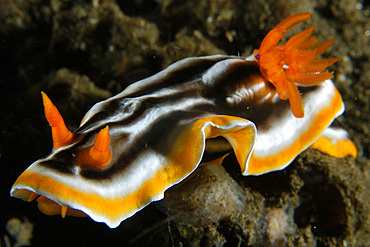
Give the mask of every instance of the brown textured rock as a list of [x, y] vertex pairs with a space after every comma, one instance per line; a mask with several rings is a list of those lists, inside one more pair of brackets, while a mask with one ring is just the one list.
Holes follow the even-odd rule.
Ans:
[[165, 192], [165, 198], [160, 203], [169, 209], [174, 211], [180, 222], [191, 224], [195, 226], [203, 226], [221, 221], [229, 219], [234, 215], [238, 215], [246, 211], [248, 203], [246, 194], [242, 189], [228, 174], [220, 164], [216, 164], [201, 168], [189, 179], [184, 181], [180, 184]]
[[[370, 204], [369, 156], [370, 152], [369, 137], [369, 38], [369, 5], [355, 0], [325, 1], [303, 1], [298, 4], [294, 1], [254, 0], [177, 1], [173, 0], [159, 1], [116, 1], [112, 0], [76, 1], [5, 0], [0, 3], [0, 45], [1, 72], [0, 81], [2, 105], [1, 110], [0, 172], [5, 175], [2, 181], [2, 202], [9, 206], [6, 212], [1, 212], [1, 221], [4, 227], [7, 220], [13, 217], [27, 216], [35, 226], [32, 242], [36, 246], [106, 245], [108, 240], [111, 245], [152, 246], [159, 243], [164, 246], [180, 246], [194, 244], [205, 246], [217, 245], [266, 246], [268, 242], [266, 215], [277, 208], [284, 211], [292, 221], [292, 228], [296, 231], [286, 233], [286, 246], [367, 246], [369, 238]], [[357, 158], [336, 159], [312, 150], [303, 153], [285, 170], [256, 177], [241, 177], [237, 163], [231, 157], [225, 160], [226, 171], [205, 170], [186, 183], [191, 186], [173, 190], [166, 200], [174, 200], [164, 214], [151, 205], [121, 224], [118, 229], [112, 230], [87, 219], [65, 219], [47, 217], [39, 213], [34, 205], [27, 205], [8, 196], [10, 186], [16, 178], [32, 161], [49, 152], [51, 146], [48, 125], [44, 122], [39, 91], [49, 89], [59, 105], [63, 105], [68, 113], [77, 103], [67, 96], [78, 94], [79, 102], [89, 102], [92, 96], [82, 90], [80, 95], [78, 83], [85, 85], [93, 84], [114, 94], [122, 90], [127, 84], [157, 72], [167, 65], [184, 57], [220, 53], [249, 55], [253, 48], [257, 48], [267, 32], [286, 16], [301, 11], [313, 11], [312, 24], [317, 24], [315, 34], [324, 40], [331, 38], [336, 39], [328, 57], [341, 56], [341, 61], [331, 67], [335, 72], [335, 83], [343, 97], [347, 110], [339, 120], [349, 132], [360, 152]], [[233, 207], [239, 204], [227, 203], [219, 205], [219, 200], [211, 201], [210, 197], [215, 189], [234, 193], [223, 197], [226, 201], [236, 196], [246, 210], [241, 213]], [[89, 105], [85, 105], [66, 114], [66, 121], [76, 127]], [[175, 221], [167, 222], [166, 218], [174, 213], [179, 215]], [[200, 199], [198, 203], [191, 204], [187, 200], [189, 196]], [[179, 201], [175, 194], [181, 194], [186, 202]], [[211, 178], [213, 173], [218, 174], [213, 185]], [[202, 207], [202, 199], [208, 206], [199, 209], [195, 206]], [[196, 210], [198, 218], [194, 218], [191, 210]], [[181, 205], [181, 209], [173, 208], [173, 204]], [[227, 210], [215, 214], [227, 205]], [[193, 208], [187, 211], [188, 204]]]

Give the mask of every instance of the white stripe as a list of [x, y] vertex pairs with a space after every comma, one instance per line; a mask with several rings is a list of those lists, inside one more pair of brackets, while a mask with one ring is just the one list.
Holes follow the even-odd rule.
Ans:
[[[254, 150], [254, 154], [258, 157], [262, 158], [275, 155], [296, 143], [303, 133], [307, 132], [312, 127], [311, 123], [322, 110], [324, 107], [331, 107], [331, 103], [336, 93], [334, 84], [331, 80], [327, 80], [318, 86], [314, 93], [308, 93], [304, 99], [304, 108], [305, 116], [302, 118], [296, 118], [290, 111], [286, 111], [283, 113], [280, 111], [275, 111], [271, 118], [266, 120], [265, 122], [272, 126], [268, 126], [268, 131], [263, 131], [257, 130], [257, 136]], [[344, 107], [336, 113], [333, 119], [343, 113]]]

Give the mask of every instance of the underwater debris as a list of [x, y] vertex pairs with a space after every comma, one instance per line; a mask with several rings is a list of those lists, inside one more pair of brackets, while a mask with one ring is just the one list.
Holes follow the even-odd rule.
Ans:
[[6, 225], [6, 229], [10, 236], [16, 241], [13, 246], [14, 247], [25, 246], [29, 246], [31, 245], [31, 241], [30, 241], [32, 237], [33, 225], [28, 219], [28, 218], [24, 217], [23, 221], [18, 218], [13, 218], [9, 219]]
[[281, 208], [276, 208], [278, 209], [273, 209], [266, 215], [267, 227], [267, 232], [268, 238], [272, 246], [286, 246], [287, 242], [287, 238], [286, 235], [289, 234], [293, 234], [294, 232], [294, 228], [292, 227], [292, 223], [293, 219], [289, 217], [289, 215]]

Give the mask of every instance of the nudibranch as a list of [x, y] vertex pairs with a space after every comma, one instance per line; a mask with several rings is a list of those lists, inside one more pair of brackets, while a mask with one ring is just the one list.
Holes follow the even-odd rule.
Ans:
[[152, 202], [163, 198], [165, 190], [185, 179], [197, 169], [203, 162], [222, 159], [227, 153], [234, 152], [243, 175], [258, 175], [282, 169], [289, 165], [299, 153], [311, 146], [329, 154], [340, 157], [348, 155], [356, 156], [356, 149], [345, 131], [329, 127], [335, 118], [343, 113], [344, 107], [341, 97], [331, 80], [333, 74], [325, 70], [338, 58], [320, 59], [316, 58], [329, 47], [333, 40], [317, 45], [317, 39], [311, 36], [314, 26], [298, 34], [282, 45], [277, 45], [280, 39], [294, 26], [309, 19], [310, 13], [300, 13], [287, 18], [269, 32], [258, 49], [248, 58], [222, 55], [186, 58], [177, 62], [160, 72], [148, 78], [129, 85], [124, 91], [117, 95], [94, 105], [85, 115], [79, 127], [73, 132], [68, 130], [58, 110], [46, 95], [42, 93], [46, 118], [52, 128], [53, 148], [51, 154], [36, 161], [21, 174], [11, 189], [11, 195], [27, 201], [37, 200], [39, 209], [44, 213], [50, 215], [56, 214], [80, 216], [87, 215], [97, 222], [103, 222], [112, 228], [117, 227], [121, 222]]

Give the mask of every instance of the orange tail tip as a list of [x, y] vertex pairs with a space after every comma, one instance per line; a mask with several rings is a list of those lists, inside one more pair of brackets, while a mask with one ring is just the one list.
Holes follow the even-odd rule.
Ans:
[[315, 85], [333, 77], [332, 73], [325, 71], [327, 67], [336, 62], [340, 58], [320, 59], [316, 58], [328, 49], [334, 41], [333, 39], [327, 41], [317, 46], [318, 39], [311, 36], [315, 25], [295, 35], [284, 45], [276, 46], [282, 37], [292, 28], [298, 24], [306, 21], [311, 18], [311, 14], [307, 12], [293, 15], [284, 20], [268, 33], [262, 42], [259, 50], [255, 50], [253, 54], [260, 68], [262, 75], [274, 85], [280, 98], [283, 100], [289, 99], [293, 114], [298, 118], [303, 117], [304, 113], [302, 103], [296, 83], [303, 84], [307, 86]]
[[63, 119], [58, 110], [52, 102], [44, 92], [41, 92], [42, 96], [45, 114], [45, 116], [48, 122], [51, 127], [52, 131], [53, 144], [54, 148], [56, 148], [64, 146], [72, 143], [73, 139], [73, 133], [68, 130]]

